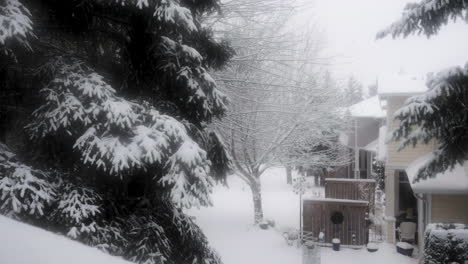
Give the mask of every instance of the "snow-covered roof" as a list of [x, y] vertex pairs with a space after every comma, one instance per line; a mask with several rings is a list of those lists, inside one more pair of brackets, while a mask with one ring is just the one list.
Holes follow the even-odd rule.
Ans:
[[382, 109], [378, 96], [374, 96], [369, 98], [355, 104], [349, 107], [349, 111], [351, 116], [353, 117], [380, 118], [384, 118], [386, 115], [385, 111]]
[[412, 76], [403, 74], [396, 74], [392, 75], [388, 75], [380, 76], [378, 80], [378, 94], [380, 97], [397, 96], [408, 96], [425, 92], [427, 90], [426, 81], [425, 77]]
[[102, 264], [132, 264], [122, 259], [106, 254], [96, 248], [92, 248], [66, 238], [38, 228], [16, 221], [0, 215], [0, 263], [11, 264], [26, 264], [30, 263], [57, 264], [82, 264], [86, 263], [93, 264], [97, 263]]
[[464, 166], [459, 165], [457, 164], [451, 171], [450, 169], [442, 173], [438, 173], [435, 177], [426, 179], [422, 179], [416, 183], [413, 183], [419, 169], [435, 157], [433, 153], [430, 153], [419, 158], [410, 164], [406, 170], [406, 172], [412, 188], [415, 193], [447, 194], [468, 194], [468, 175], [465, 170]]
[[364, 150], [376, 153], [378, 152], [378, 139], [376, 139], [374, 140], [367, 145], [362, 148]]

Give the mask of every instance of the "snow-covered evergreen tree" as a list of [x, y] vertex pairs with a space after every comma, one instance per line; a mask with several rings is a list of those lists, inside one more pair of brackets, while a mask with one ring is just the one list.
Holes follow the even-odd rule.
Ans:
[[[438, 173], [451, 169], [457, 164], [463, 164], [468, 158], [468, 137], [468, 118], [466, 114], [466, 106], [468, 102], [468, 65], [464, 67], [454, 67], [440, 72], [429, 77], [427, 82], [428, 90], [425, 94], [409, 98], [403, 107], [395, 114], [395, 118], [400, 121], [400, 125], [393, 133], [393, 140], [401, 140], [401, 148], [418, 144], [426, 144], [435, 140], [438, 144], [432, 159], [428, 160], [418, 172], [417, 180], [433, 177]], [[437, 34], [441, 27], [451, 20], [461, 19], [465, 21], [468, 1], [446, 0], [423, 0], [418, 3], [408, 4], [405, 8], [401, 19], [377, 34], [378, 39], [390, 35], [394, 37], [423, 33], [428, 37]]]
[[14, 107], [1, 117], [23, 125], [8, 127], [8, 133], [16, 137], [2, 137], [22, 159], [0, 156], [0, 212], [26, 220], [34, 218], [37, 224], [108, 252], [139, 263], [222, 263], [210, 247], [201, 230], [183, 214], [183, 208], [209, 205], [214, 176], [220, 180], [227, 172], [229, 160], [219, 136], [207, 128], [213, 119], [222, 117], [226, 110], [227, 98], [218, 89], [210, 72], [221, 68], [232, 55], [232, 50], [225, 41], [216, 40], [211, 30], [201, 22], [204, 16], [219, 9], [218, 1], [158, 0], [106, 0], [36, 1], [0, 0], [0, 73], [8, 73], [0, 81], [0, 87], [13, 87], [15, 93], [4, 100], [15, 101]]
[[347, 82], [345, 89], [345, 96], [348, 105], [352, 105], [357, 103], [363, 100], [363, 85], [358, 80], [353, 77], [350, 77]]
[[369, 97], [372, 97], [377, 95], [378, 93], [378, 82], [377, 82], [370, 84], [368, 87], [368, 93]]

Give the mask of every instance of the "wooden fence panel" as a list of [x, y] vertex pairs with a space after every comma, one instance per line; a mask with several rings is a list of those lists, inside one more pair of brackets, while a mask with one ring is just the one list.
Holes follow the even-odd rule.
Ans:
[[374, 211], [375, 193], [375, 187], [376, 185], [375, 180], [365, 179], [347, 179], [329, 178], [325, 178], [325, 197], [330, 198], [340, 199], [359, 200], [369, 201], [369, 210]]
[[[368, 202], [364, 201], [350, 201], [335, 199], [308, 199], [303, 201], [303, 230], [307, 232], [311, 232], [312, 236], [318, 237], [321, 231], [325, 236], [325, 243], [331, 243], [333, 238], [338, 238], [341, 240], [341, 244], [345, 245], [362, 246], [367, 244], [368, 240], [368, 230], [366, 220]], [[336, 224], [331, 220], [332, 216], [337, 212], [341, 213], [343, 217], [341, 223]]]

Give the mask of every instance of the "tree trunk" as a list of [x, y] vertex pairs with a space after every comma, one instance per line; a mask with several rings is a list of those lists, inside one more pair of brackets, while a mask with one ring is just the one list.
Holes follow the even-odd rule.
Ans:
[[261, 189], [261, 185], [258, 178], [257, 182], [258, 181], [257, 183], [250, 183], [249, 185], [251, 189], [252, 193], [253, 202], [254, 208], [254, 224], [259, 224], [262, 220], [263, 222], [263, 211], [262, 202]]
[[321, 177], [321, 181], [320, 183], [322, 187], [325, 186], [325, 178], [329, 177], [328, 176], [328, 172], [327, 169], [323, 168], [322, 169]]
[[287, 166], [286, 169], [287, 180], [287, 184], [291, 185], [292, 183], [292, 171], [291, 167]]

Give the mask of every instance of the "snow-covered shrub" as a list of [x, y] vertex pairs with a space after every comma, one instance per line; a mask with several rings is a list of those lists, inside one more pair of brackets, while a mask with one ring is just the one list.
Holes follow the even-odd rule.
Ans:
[[15, 155], [3, 144], [0, 144], [0, 211], [2, 214], [19, 217], [24, 214], [39, 217], [43, 216], [45, 208], [53, 202], [55, 198], [55, 186], [51, 183], [49, 175], [45, 172], [26, 165], [21, 162], [14, 159]]
[[426, 228], [424, 250], [424, 264], [449, 263], [465, 263], [468, 259], [468, 226], [460, 224], [431, 224]]

